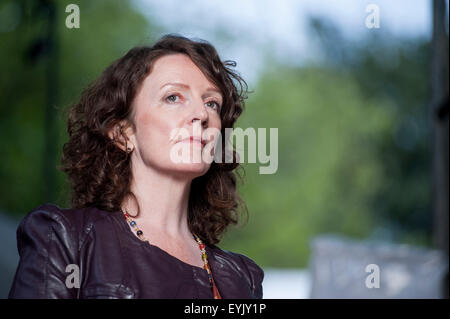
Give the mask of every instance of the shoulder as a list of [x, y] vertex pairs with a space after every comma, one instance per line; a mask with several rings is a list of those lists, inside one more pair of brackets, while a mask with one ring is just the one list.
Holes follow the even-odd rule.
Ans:
[[47, 203], [32, 209], [21, 221], [17, 230], [17, 246], [20, 258], [13, 283], [8, 298], [76, 298], [78, 290], [68, 288], [66, 284], [67, 276], [67, 266], [72, 265], [81, 265], [81, 248], [90, 234], [90, 230], [97, 221], [106, 218], [107, 213], [96, 209], [69, 209], [61, 208], [56, 205]]
[[24, 233], [32, 235], [34, 233], [49, 237], [54, 233], [61, 235], [65, 234], [73, 239], [77, 239], [80, 246], [96, 223], [103, 219], [108, 218], [109, 212], [104, 211], [94, 207], [81, 208], [77, 209], [71, 208], [63, 208], [51, 203], [46, 203], [32, 209], [20, 222], [17, 234], [18, 238]]
[[63, 220], [71, 223], [75, 225], [83, 225], [107, 217], [110, 213], [106, 211], [99, 209], [95, 207], [75, 208], [61, 208], [55, 204], [49, 203], [45, 203], [35, 208], [27, 214], [26, 218], [31, 215], [34, 216], [47, 215], [54, 218]]
[[218, 246], [212, 245], [210, 248], [214, 254], [214, 257], [217, 263], [226, 264], [233, 268], [238, 272], [242, 274], [247, 278], [248, 282], [252, 289], [252, 290], [258, 298], [262, 298], [262, 284], [264, 277], [264, 271], [257, 263], [247, 256], [243, 254], [230, 251], [219, 248]]

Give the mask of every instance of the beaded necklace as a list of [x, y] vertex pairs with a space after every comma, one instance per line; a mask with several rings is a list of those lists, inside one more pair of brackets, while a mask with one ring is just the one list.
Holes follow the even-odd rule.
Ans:
[[[193, 235], [199, 246], [202, 255], [202, 259], [204, 263], [204, 269], [207, 271], [209, 279], [211, 290], [212, 288], [213, 298], [216, 299], [222, 299], [222, 298], [216, 286], [213, 278], [211, 269], [207, 259], [207, 253], [206, 255], [205, 245], [197, 235], [193, 233]], [[122, 212], [127, 221], [134, 230], [135, 228], [138, 238], [145, 242], [149, 242], [144, 236], [142, 230], [139, 229], [136, 223], [126, 211], [125, 213], [122, 209]]]

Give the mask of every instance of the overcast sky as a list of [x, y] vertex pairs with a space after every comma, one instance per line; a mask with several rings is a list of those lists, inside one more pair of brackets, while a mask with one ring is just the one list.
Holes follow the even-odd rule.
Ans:
[[[377, 30], [365, 28], [365, 20], [367, 16], [366, 6], [371, 3], [378, 5], [380, 12], [380, 30], [388, 32], [394, 36], [409, 37], [423, 36], [429, 37], [431, 30], [431, 0], [379, 0], [373, 1], [355, 0], [211, 0], [136, 0], [136, 4], [142, 13], [171, 32], [180, 33], [187, 36], [203, 38], [213, 43], [217, 47], [222, 58], [236, 60], [244, 76], [254, 78], [261, 67], [262, 57], [258, 55], [257, 48], [270, 45], [278, 57], [288, 59], [294, 56], [299, 60], [313, 57], [316, 53], [307, 39], [307, 17], [311, 15], [324, 17], [336, 24], [347, 37], [357, 39]], [[242, 43], [253, 45], [239, 45], [235, 42], [214, 42], [217, 32], [227, 34]]]

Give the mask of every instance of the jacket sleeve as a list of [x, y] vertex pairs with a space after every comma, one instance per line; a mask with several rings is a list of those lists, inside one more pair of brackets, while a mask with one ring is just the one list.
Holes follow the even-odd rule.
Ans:
[[25, 298], [29, 299], [48, 298], [77, 298], [78, 293], [76, 276], [78, 272], [73, 268], [77, 266], [78, 243], [74, 231], [70, 229], [70, 225], [67, 219], [55, 207], [42, 205], [26, 215], [19, 225], [17, 232], [17, 245], [20, 258], [11, 289], [8, 298]]
[[251, 288], [255, 298], [260, 299], [264, 298], [263, 297], [263, 289], [262, 284], [264, 277], [264, 272], [262, 268], [256, 264], [253, 260], [246, 256], [241, 254], [239, 254], [239, 256], [242, 260], [246, 266], [249, 273], [251, 284]]

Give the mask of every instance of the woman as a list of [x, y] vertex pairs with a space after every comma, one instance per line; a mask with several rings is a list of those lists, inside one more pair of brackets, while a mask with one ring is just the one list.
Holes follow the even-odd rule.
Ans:
[[[236, 179], [233, 172], [240, 164], [209, 160], [202, 156], [200, 161], [194, 161], [194, 155], [205, 155], [207, 145], [217, 146], [224, 142], [224, 134], [203, 135], [208, 130], [221, 132], [232, 127], [243, 110], [246, 84], [230, 67], [236, 64], [231, 61], [222, 62], [213, 46], [205, 41], [194, 41], [177, 35], [166, 35], [151, 47], [135, 47], [107, 68], [95, 82], [83, 92], [80, 101], [71, 108], [68, 121], [69, 141], [64, 145], [61, 170], [67, 174], [72, 186], [72, 209], [64, 209], [48, 203], [37, 207], [22, 220], [17, 232], [20, 260], [9, 298], [262, 298], [263, 270], [246, 256], [220, 249], [216, 245], [228, 225], [238, 223], [238, 204], [242, 202], [236, 191]], [[176, 132], [185, 132], [183, 140]]]

